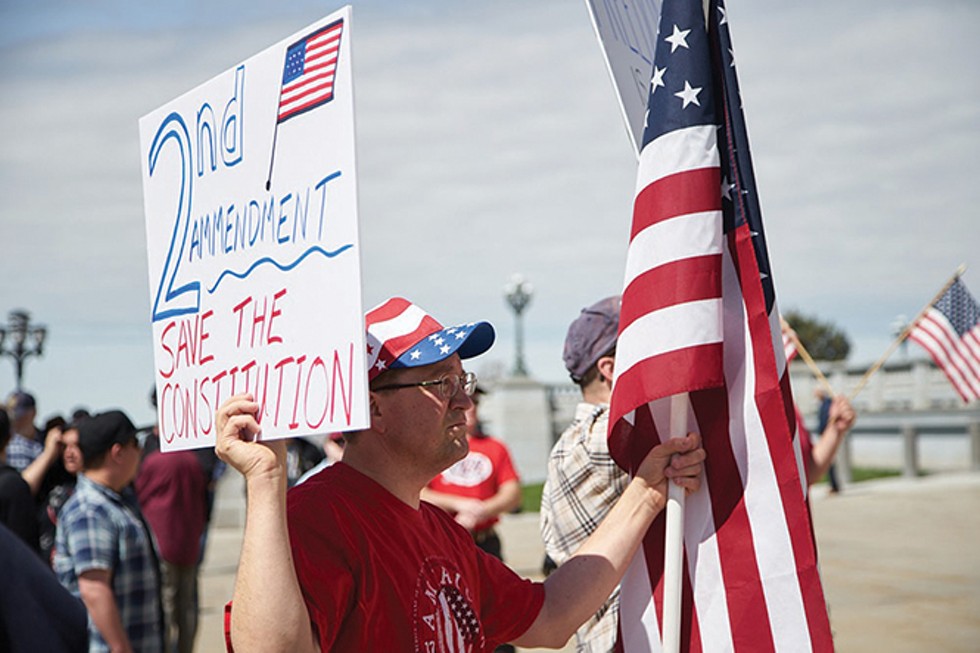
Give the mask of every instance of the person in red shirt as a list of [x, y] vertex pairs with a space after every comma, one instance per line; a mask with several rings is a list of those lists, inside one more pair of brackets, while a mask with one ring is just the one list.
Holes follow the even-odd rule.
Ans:
[[438, 474], [467, 455], [465, 416], [477, 378], [464, 370], [462, 361], [485, 352], [494, 341], [493, 327], [484, 321], [447, 328], [409, 301], [395, 297], [366, 314], [370, 425], [347, 434], [343, 459], [286, 493], [285, 448], [283, 440], [261, 441], [260, 406], [250, 394], [235, 395], [221, 404], [216, 415], [217, 455], [244, 476], [248, 498], [245, 530], [228, 629], [229, 641], [237, 652], [418, 651], [437, 653], [479, 653], [507, 641], [523, 647], [561, 647], [608, 596], [624, 574], [650, 524], [666, 503], [668, 482], [696, 492], [706, 456], [696, 433], [655, 445], [607, 518], [571, 559], [540, 584], [519, 577], [501, 562], [478, 548], [469, 533], [442, 510], [420, 499], [422, 489]]
[[202, 535], [207, 525], [207, 476], [194, 451], [160, 452], [158, 435], [151, 433], [147, 438], [140, 470], [134, 482], [134, 487], [144, 516], [154, 534], [158, 546], [161, 572], [161, 594], [164, 615], [167, 650], [179, 653], [192, 653], [197, 629], [199, 605], [198, 590]]
[[517, 509], [521, 502], [520, 482], [508, 449], [502, 441], [484, 433], [478, 415], [479, 397], [486, 392], [478, 386], [472, 397], [472, 407], [465, 411], [467, 436], [469, 451], [466, 457], [435, 477], [422, 492], [422, 499], [431, 502], [449, 512], [457, 522], [471, 533], [477, 546], [499, 559], [503, 559], [500, 539], [494, 528], [501, 514]]

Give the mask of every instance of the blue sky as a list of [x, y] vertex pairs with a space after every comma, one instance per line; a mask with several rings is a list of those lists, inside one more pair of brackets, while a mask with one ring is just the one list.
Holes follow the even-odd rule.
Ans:
[[[490, 371], [511, 366], [514, 322], [503, 299], [503, 285], [519, 271], [533, 282], [536, 293], [526, 314], [527, 358], [531, 373], [548, 382], [565, 380], [560, 355], [565, 328], [581, 307], [620, 290], [636, 165], [583, 1], [403, 2], [354, 2], [353, 41], [365, 306], [397, 293], [410, 297], [448, 323], [486, 317], [498, 326], [498, 345], [475, 366]], [[969, 1], [791, 3], [763, 0], [728, 8], [780, 306], [817, 315], [845, 329], [854, 344], [851, 363], [870, 363], [886, 349], [895, 317], [914, 315], [961, 262], [969, 266], [964, 282], [980, 294], [980, 225], [975, 214], [980, 200], [980, 76], [979, 5]], [[141, 116], [341, 6], [322, 2], [31, 3], [18, 0], [0, 4], [0, 315], [23, 307], [51, 331], [45, 357], [28, 362], [25, 380], [45, 415], [83, 405], [96, 410], [120, 405], [141, 422], [153, 419], [146, 399], [153, 379], [137, 121]], [[0, 360], [0, 393], [13, 387], [13, 365]]]

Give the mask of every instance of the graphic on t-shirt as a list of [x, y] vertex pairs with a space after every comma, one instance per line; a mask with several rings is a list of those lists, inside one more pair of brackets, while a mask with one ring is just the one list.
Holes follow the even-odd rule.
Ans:
[[493, 465], [489, 457], [480, 452], [470, 451], [467, 456], [442, 473], [442, 479], [446, 483], [462, 487], [475, 487], [491, 477], [493, 470]]
[[479, 618], [472, 606], [472, 591], [454, 564], [447, 559], [430, 557], [426, 559], [419, 572], [414, 599], [415, 629], [415, 651], [423, 653], [466, 653], [482, 650], [485, 642]]

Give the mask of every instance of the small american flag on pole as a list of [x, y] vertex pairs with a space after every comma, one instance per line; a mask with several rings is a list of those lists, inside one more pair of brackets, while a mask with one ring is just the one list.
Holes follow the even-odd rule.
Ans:
[[278, 122], [280, 123], [332, 100], [334, 95], [334, 87], [344, 22], [340, 19], [310, 34], [289, 46], [286, 54], [278, 110]]
[[[611, 406], [610, 451], [620, 466], [633, 471], [652, 447], [669, 434], [670, 396], [690, 392], [689, 429], [700, 432], [707, 457], [701, 491], [686, 498], [680, 651], [831, 651], [834, 645], [817, 567], [798, 444], [795, 440], [795, 412], [787, 373], [779, 320], [724, 5], [717, 0], [663, 0], [649, 93], [648, 114], [638, 171]], [[620, 644], [626, 653], [661, 651], [664, 586], [664, 518], [657, 518], [621, 585]]]
[[980, 399], [980, 307], [960, 279], [956, 279], [950, 286], [924, 313], [909, 333], [909, 338], [921, 345], [944, 372], [965, 403]]
[[785, 360], [787, 364], [791, 362], [799, 352], [796, 345], [795, 336], [787, 330], [783, 329], [782, 336]]

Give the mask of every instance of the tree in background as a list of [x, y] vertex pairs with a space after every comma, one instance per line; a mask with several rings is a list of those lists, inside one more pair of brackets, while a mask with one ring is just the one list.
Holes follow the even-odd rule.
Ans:
[[795, 331], [801, 343], [815, 360], [836, 361], [846, 359], [851, 347], [850, 342], [845, 332], [830, 322], [824, 322], [813, 316], [805, 315], [795, 309], [783, 314], [783, 317]]

